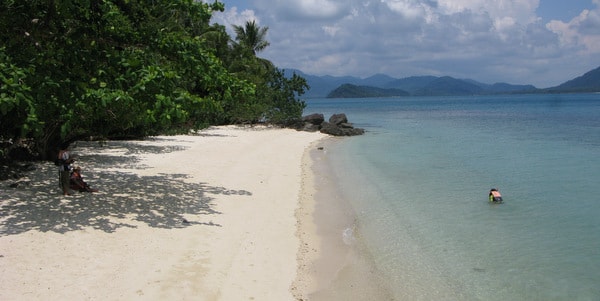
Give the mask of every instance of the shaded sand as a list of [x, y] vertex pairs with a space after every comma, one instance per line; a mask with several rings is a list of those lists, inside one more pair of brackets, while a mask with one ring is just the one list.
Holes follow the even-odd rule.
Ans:
[[6, 181], [0, 184], [0, 300], [294, 300], [292, 282], [296, 278], [299, 241], [296, 226], [296, 212], [301, 186], [301, 159], [305, 150], [324, 135], [283, 129], [218, 127], [203, 131], [193, 136], [158, 137], [141, 141], [111, 141], [101, 147], [95, 142], [77, 142], [72, 151], [77, 157], [85, 179], [92, 187], [100, 189], [99, 193], [78, 193], [64, 198], [59, 192], [56, 166], [50, 163], [36, 164], [38, 168], [17, 188], [8, 188]]

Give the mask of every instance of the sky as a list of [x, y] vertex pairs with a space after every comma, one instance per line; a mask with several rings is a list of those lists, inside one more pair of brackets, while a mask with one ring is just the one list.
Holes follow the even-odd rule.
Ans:
[[261, 27], [268, 27], [267, 39], [271, 45], [258, 54], [283, 69], [297, 69], [312, 75], [353, 76], [364, 78], [377, 74], [385, 74], [397, 78], [426, 75], [447, 76], [464, 79], [469, 78], [485, 83], [532, 84], [539, 88], [555, 86], [600, 66], [600, 0], [218, 0], [225, 4], [225, 12], [213, 14], [213, 22], [225, 25], [233, 38], [232, 25], [241, 25], [252, 19]]

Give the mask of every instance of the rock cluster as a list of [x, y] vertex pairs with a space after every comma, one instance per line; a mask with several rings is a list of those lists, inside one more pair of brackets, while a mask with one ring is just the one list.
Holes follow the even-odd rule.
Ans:
[[315, 113], [303, 117], [302, 120], [304, 124], [301, 130], [314, 132], [319, 131], [323, 133], [335, 136], [351, 136], [360, 135], [364, 134], [365, 130], [360, 128], [354, 128], [353, 124], [348, 122], [347, 116], [343, 113], [339, 114], [334, 114], [330, 117], [328, 122], [325, 122], [324, 115], [319, 113]]

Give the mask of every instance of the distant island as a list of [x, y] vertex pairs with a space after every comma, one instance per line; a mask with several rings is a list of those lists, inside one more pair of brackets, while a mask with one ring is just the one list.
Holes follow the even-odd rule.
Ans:
[[335, 89], [327, 95], [327, 98], [355, 98], [378, 97], [408, 96], [411, 95], [406, 91], [399, 89], [388, 89], [369, 86], [360, 86], [349, 84], [344, 84], [339, 87]]
[[395, 80], [387, 83], [386, 86], [395, 88], [380, 88], [369, 86], [359, 86], [348, 84], [344, 84], [330, 92], [326, 97], [329, 98], [346, 98], [369, 97], [411, 96], [442, 96], [465, 95], [497, 94], [500, 93], [531, 92], [537, 89], [531, 85], [512, 85], [504, 83], [500, 83], [489, 85], [470, 80], [462, 80], [453, 78], [448, 76], [440, 77], [426, 76], [428, 77], [412, 77]]
[[385, 75], [379, 74], [363, 79], [348, 76], [344, 77], [322, 76], [307, 75], [297, 70], [293, 71], [306, 79], [311, 88], [304, 96], [310, 98], [360, 98], [410, 96], [453, 96], [476, 95], [538, 93], [587, 93], [600, 92], [600, 66], [580, 76], [555, 87], [540, 89], [532, 85], [516, 85], [505, 83], [486, 84], [470, 79], [458, 79], [448, 76], [415, 76], [399, 79]]

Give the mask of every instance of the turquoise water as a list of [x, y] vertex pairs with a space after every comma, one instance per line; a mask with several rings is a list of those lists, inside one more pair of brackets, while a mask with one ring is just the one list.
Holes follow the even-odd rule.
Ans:
[[[600, 300], [600, 136], [600, 94], [569, 94], [565, 95], [518, 95], [459, 97], [422, 97], [371, 99], [310, 99], [305, 113], [324, 113], [327, 119], [332, 113], [345, 113], [354, 125], [368, 130], [364, 136], [346, 138], [328, 149], [343, 195], [358, 214], [355, 235], [367, 251], [397, 300]], [[496, 186], [503, 194], [504, 204], [490, 204], [487, 200], [488, 190]]]

